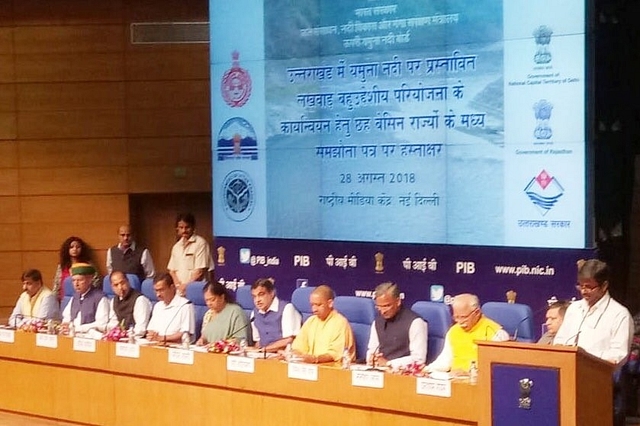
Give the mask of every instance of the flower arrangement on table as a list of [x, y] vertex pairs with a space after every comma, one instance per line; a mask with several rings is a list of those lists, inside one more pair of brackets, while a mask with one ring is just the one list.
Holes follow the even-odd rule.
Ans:
[[116, 342], [120, 341], [127, 338], [127, 331], [124, 326], [124, 319], [121, 323], [114, 327], [105, 334], [102, 338], [102, 340]]
[[428, 375], [424, 369], [426, 365], [415, 361], [407, 365], [401, 366], [391, 372], [402, 375], [420, 377]]
[[19, 329], [26, 332], [31, 332], [35, 333], [40, 332], [47, 332], [47, 324], [44, 319], [36, 318], [32, 318], [34, 319], [29, 319], [23, 322]]
[[226, 354], [228, 353], [237, 352], [241, 350], [240, 346], [237, 340], [233, 338], [230, 338], [219, 340], [209, 345], [208, 350], [209, 352]]

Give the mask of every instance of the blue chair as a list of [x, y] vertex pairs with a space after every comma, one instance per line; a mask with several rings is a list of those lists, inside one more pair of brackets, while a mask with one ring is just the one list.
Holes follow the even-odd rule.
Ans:
[[514, 340], [522, 342], [535, 342], [533, 322], [534, 320], [532, 311], [529, 305], [503, 302], [486, 302], [482, 307], [482, 311], [484, 315], [501, 325], [504, 329]]
[[[110, 276], [106, 275], [103, 279], [103, 293], [111, 299], [114, 295], [110, 281]], [[134, 274], [126, 274], [128, 280], [130, 284], [131, 288], [140, 291], [141, 285], [138, 276]]]
[[449, 307], [443, 303], [427, 301], [416, 301], [410, 309], [427, 322], [427, 364], [435, 360], [442, 351], [444, 346], [445, 338], [448, 331], [452, 324], [451, 313]]
[[72, 276], [71, 278], [70, 276], [65, 278], [62, 285], [64, 290], [63, 295], [61, 302], [61, 312], [63, 311], [72, 298], [74, 294], [74, 288], [72, 282]]
[[203, 318], [208, 309], [205, 302], [203, 290], [205, 283], [201, 281], [195, 281], [186, 286], [185, 297], [190, 301], [191, 301], [194, 307], [195, 323], [195, 337], [196, 341], [200, 337], [202, 329]]
[[251, 287], [249, 284], [244, 286], [238, 287], [235, 293], [236, 303], [242, 307], [248, 319], [249, 319], [254, 308], [253, 298], [251, 294]]
[[296, 309], [301, 313], [303, 322], [307, 320], [312, 314], [311, 306], [309, 300], [310, 295], [316, 287], [301, 287], [295, 289], [292, 294], [291, 302]]
[[371, 326], [375, 319], [376, 315], [375, 303], [373, 299], [353, 296], [337, 296], [334, 300], [334, 308], [349, 320], [354, 335], [356, 346], [356, 359], [359, 361], [364, 361], [366, 357], [368, 343], [369, 341]]
[[154, 284], [153, 279], [147, 278], [142, 282], [141, 287], [141, 293], [149, 299], [154, 306], [157, 301], [158, 301], [153, 285]]

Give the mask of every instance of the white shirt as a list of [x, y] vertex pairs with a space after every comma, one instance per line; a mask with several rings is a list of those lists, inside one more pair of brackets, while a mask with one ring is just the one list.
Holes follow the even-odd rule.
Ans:
[[[145, 274], [147, 278], [153, 278], [155, 275], [155, 267], [151, 256], [149, 250], [145, 248], [142, 253], [141, 257], [140, 262], [143, 267]], [[111, 249], [107, 249], [106, 266], [108, 275], [112, 273], [113, 269], [111, 253]], [[136, 242], [132, 242], [129, 249], [135, 250], [136, 246]], [[122, 250], [121, 246], [122, 245], [118, 244], [118, 249]]]
[[[283, 309], [281, 321], [282, 333], [282, 338], [294, 337], [299, 333], [302, 322], [302, 318], [300, 314], [291, 303], [287, 303]], [[280, 302], [276, 295], [267, 311], [278, 312]], [[251, 324], [254, 342], [259, 342], [260, 338], [258, 329], [253, 320]], [[254, 311], [252, 311], [250, 317], [250, 318], [254, 318]], [[264, 314], [266, 312], [260, 311], [259, 312]]]
[[[149, 323], [152, 310], [151, 302], [144, 295], [140, 295], [136, 300], [133, 308], [134, 332], [135, 336], [144, 336]], [[114, 299], [111, 299], [110, 304], [110, 317], [106, 328], [111, 329], [117, 326], [119, 322], [113, 307]]]
[[626, 362], [634, 332], [634, 326], [632, 318], [628, 310], [607, 293], [590, 308], [584, 299], [571, 303], [566, 312], [562, 323], [554, 339], [554, 344], [561, 345], [577, 345], [589, 353], [599, 358], [616, 363]]
[[[103, 333], [106, 329], [109, 317], [109, 301], [107, 297], [103, 296], [97, 305], [94, 322], [81, 324], [81, 311], [78, 312], [77, 316], [73, 320], [74, 327], [76, 332], [85, 333], [92, 329], [95, 329]], [[72, 300], [70, 300], [65, 307], [62, 314], [63, 320], [62, 318], [63, 323], [71, 323], [70, 313], [71, 311]]]
[[[425, 369], [430, 372], [435, 371], [449, 371], [453, 362], [453, 352], [449, 337], [449, 333], [446, 333], [443, 349], [439, 356], [430, 364]], [[503, 329], [498, 329], [489, 341], [496, 341], [500, 342], [509, 340], [509, 334]]]
[[152, 315], [148, 325], [147, 330], [156, 332], [162, 336], [170, 335], [179, 332], [189, 332], [192, 336], [195, 331], [195, 317], [193, 305], [185, 298], [176, 294], [172, 300], [168, 305], [161, 301], [158, 302], [154, 305]]
[[30, 296], [24, 291], [18, 299], [16, 304], [8, 321], [8, 325], [13, 326], [17, 328], [30, 321], [33, 319], [42, 319], [46, 320], [51, 319], [56, 320], [60, 320], [59, 305], [56, 294], [52, 293], [43, 296], [38, 312], [34, 312], [32, 317], [29, 316], [22, 312], [22, 300]]
[[[388, 360], [388, 365], [394, 368], [411, 364], [412, 362], [423, 363], [426, 361], [427, 351], [427, 331], [428, 327], [426, 322], [420, 318], [415, 318], [411, 323], [409, 329], [409, 355], [391, 360]], [[367, 350], [366, 360], [368, 360], [379, 347], [379, 339], [374, 321], [371, 327], [370, 337]]]

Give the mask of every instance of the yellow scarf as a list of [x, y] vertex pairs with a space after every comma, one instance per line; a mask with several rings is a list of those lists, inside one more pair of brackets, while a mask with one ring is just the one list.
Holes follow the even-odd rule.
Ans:
[[22, 314], [26, 317], [35, 317], [39, 312], [42, 301], [45, 297], [51, 293], [49, 289], [43, 286], [33, 297], [29, 297], [26, 291], [21, 294], [19, 302], [21, 309]]

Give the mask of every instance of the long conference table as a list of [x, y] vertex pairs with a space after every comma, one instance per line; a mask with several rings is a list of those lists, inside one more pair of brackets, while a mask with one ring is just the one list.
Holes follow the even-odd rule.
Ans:
[[0, 373], [3, 379], [0, 388], [0, 410], [9, 411], [91, 425], [177, 425], [344, 425], [363, 426], [386, 425], [478, 425], [480, 387], [463, 382], [451, 382], [450, 396], [434, 396], [442, 393], [444, 389], [418, 393], [418, 389], [426, 389], [430, 384], [414, 377], [385, 373], [364, 375], [331, 367], [287, 364], [279, 360], [246, 358], [184, 350], [132, 345], [6, 330], [0, 330]]

